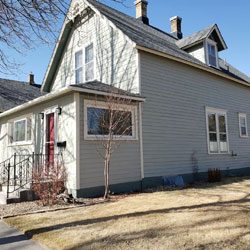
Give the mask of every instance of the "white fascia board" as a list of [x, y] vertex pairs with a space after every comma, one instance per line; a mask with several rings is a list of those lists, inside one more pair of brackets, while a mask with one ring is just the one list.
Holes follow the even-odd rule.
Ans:
[[228, 48], [224, 39], [217, 25], [216, 23], [209, 33], [207, 37], [208, 38], [214, 30], [216, 31], [223, 46], [225, 50]]
[[115, 94], [111, 92], [111, 93], [106, 92], [97, 90], [86, 89], [72, 86], [69, 86], [69, 88], [70, 90], [82, 93], [98, 95], [103, 96], [113, 96], [117, 98], [129, 99], [130, 100], [141, 102], [145, 102], [145, 98], [141, 97], [132, 96], [128, 96], [120, 94]]
[[68, 20], [67, 16], [66, 16], [58, 39], [53, 50], [52, 55], [49, 62], [48, 67], [47, 67], [45, 75], [42, 83], [41, 90], [43, 90], [44, 86], [50, 70], [50, 68], [54, 60], [55, 55], [59, 45], [62, 38], [62, 36], [64, 32], [64, 30], [66, 26], [71, 20]]

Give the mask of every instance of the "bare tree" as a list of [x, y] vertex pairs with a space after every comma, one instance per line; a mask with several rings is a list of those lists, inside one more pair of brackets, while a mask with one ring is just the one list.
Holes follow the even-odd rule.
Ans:
[[[109, 178], [110, 174], [110, 164], [112, 156], [114, 152], [121, 144], [121, 143], [125, 143], [127, 139], [133, 137], [135, 133], [134, 129], [136, 121], [134, 114], [134, 106], [129, 96], [125, 97], [118, 94], [121, 91], [114, 87], [110, 87], [114, 90], [110, 91], [103, 101], [104, 105], [100, 109], [100, 105], [98, 100], [96, 96], [95, 107], [89, 108], [87, 112], [88, 119], [88, 135], [94, 135], [96, 140], [96, 147], [99, 154], [103, 160], [104, 166], [104, 187], [105, 185], [104, 199], [107, 199], [109, 196], [109, 188], [110, 182]], [[124, 93], [126, 91], [122, 91]]]
[[[4, 73], [13, 72], [18, 65], [17, 62], [7, 54], [5, 50], [9, 49], [18, 53], [23, 54], [25, 50], [28, 50], [35, 47], [35, 44], [40, 42], [45, 43], [55, 43], [59, 31], [58, 22], [61, 21], [65, 16], [67, 19], [67, 13], [71, 0], [19, 0], [15, 1], [7, 0], [0, 0], [0, 73]], [[123, 3], [127, 0], [109, 0], [121, 3]]]
[[13, 62], [8, 56], [3, 48], [3, 47], [11, 49], [19, 53], [23, 53], [24, 50], [32, 48], [35, 41], [39, 41], [46, 42], [51, 41], [50, 39], [55, 37], [57, 33], [56, 30], [58, 20], [67, 12], [68, 6], [68, 0], [56, 0], [52, 1], [48, 0], [34, 0], [20, 1], [0, 0], [0, 44], [2, 45], [0, 49], [0, 71], [4, 72], [8, 71], [10, 66]]

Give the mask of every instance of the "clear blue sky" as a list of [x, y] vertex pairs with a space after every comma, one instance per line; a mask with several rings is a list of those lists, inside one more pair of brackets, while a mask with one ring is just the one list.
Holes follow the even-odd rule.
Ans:
[[[217, 23], [228, 46], [228, 50], [224, 52], [220, 53], [220, 57], [224, 58], [231, 64], [250, 76], [250, 30], [249, 26], [250, 22], [250, 0], [164, 0], [149, 0], [148, 13], [151, 24], [160, 28], [165, 31], [170, 32], [170, 27], [169, 18], [176, 15], [183, 17], [183, 23], [182, 28], [184, 36], [200, 30], [214, 23]], [[15, 58], [16, 62], [23, 63], [16, 75], [6, 75], [0, 74], [1, 79], [3, 77], [20, 80], [26, 80], [28, 74], [32, 71], [35, 75], [36, 83], [42, 83], [43, 78], [52, 53], [53, 45], [41, 45], [23, 55], [17, 55], [8, 51], [9, 55]], [[101, 1], [132, 16], [135, 16], [134, 1], [136, 0], [128, 0], [125, 2], [125, 6], [115, 3], [110, 0], [103, 0]]]

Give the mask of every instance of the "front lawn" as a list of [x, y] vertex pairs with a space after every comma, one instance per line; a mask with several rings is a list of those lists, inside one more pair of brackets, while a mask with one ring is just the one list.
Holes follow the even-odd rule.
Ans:
[[250, 249], [250, 179], [229, 179], [218, 185], [204, 185], [184, 190], [168, 191], [132, 195], [117, 201], [86, 207], [69, 209], [69, 210], [23, 216], [5, 219], [6, 222], [18, 228], [33, 238], [51, 249], [172, 249]]

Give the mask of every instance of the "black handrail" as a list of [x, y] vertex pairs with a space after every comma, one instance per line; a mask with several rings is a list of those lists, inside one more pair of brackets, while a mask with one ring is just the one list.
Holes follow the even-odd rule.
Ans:
[[[33, 153], [31, 154], [15, 154], [8, 159], [1, 163], [0, 164], [0, 183], [2, 186], [5, 185], [7, 186], [7, 198], [9, 198], [9, 194], [13, 193], [21, 189], [29, 184], [32, 184], [33, 180], [33, 170], [38, 168], [42, 166], [47, 166], [52, 163], [49, 161], [49, 154], [37, 154]], [[62, 154], [54, 154], [53, 156], [55, 163], [63, 163]], [[13, 188], [10, 190], [11, 186]]]

